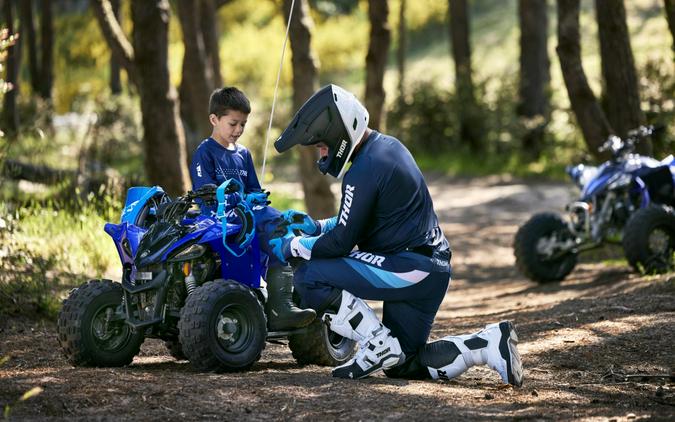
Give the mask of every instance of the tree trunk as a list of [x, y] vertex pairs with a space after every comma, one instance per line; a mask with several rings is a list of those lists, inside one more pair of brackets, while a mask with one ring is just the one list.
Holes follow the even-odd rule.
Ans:
[[40, 67], [41, 73], [41, 85], [40, 94], [43, 99], [47, 100], [51, 100], [51, 94], [53, 82], [53, 25], [52, 4], [51, 0], [42, 0], [41, 15], [41, 54], [42, 58]]
[[[110, 61], [110, 77], [109, 82], [110, 86], [110, 90], [113, 95], [118, 95], [122, 92], [120, 72], [121, 68], [120, 64], [111, 50]], [[118, 22], [120, 22], [120, 0], [111, 0], [111, 5], [113, 14]]]
[[132, 1], [132, 14], [134, 23], [133, 38], [133, 48], [135, 52], [135, 63], [139, 78], [139, 89], [144, 130], [145, 169], [150, 183], [162, 185], [167, 191], [174, 195], [185, 191], [189, 185], [185, 167], [185, 142], [183, 129], [179, 116], [175, 90], [171, 84], [168, 66], [168, 36], [170, 7], [168, 0]]
[[[4, 94], [2, 111], [0, 117], [2, 131], [5, 131], [8, 136], [15, 137], [18, 131], [19, 125], [19, 117], [16, 105], [16, 100], [19, 92], [18, 77], [21, 54], [21, 37], [19, 37], [13, 45], [8, 47], [6, 51], [7, 52], [5, 65], [6, 67], [5, 82], [10, 83], [13, 87], [10, 91]], [[10, 36], [17, 33], [15, 26], [13, 5], [13, 1], [5, 1], [2, 5], [2, 13], [5, 24]]]
[[[311, 48], [311, 30], [313, 23], [309, 14], [307, 0], [296, 0], [291, 21], [289, 35], [292, 53], [293, 81], [293, 109], [298, 110], [304, 103], [318, 88], [318, 62]], [[317, 153], [315, 147], [301, 147], [299, 164], [301, 180], [305, 197], [305, 202], [308, 213], [315, 218], [325, 218], [334, 216], [336, 212], [334, 195], [331, 191], [328, 176], [321, 175], [316, 169]], [[292, 0], [284, 0], [283, 5], [284, 18], [288, 20]]]
[[[626, 22], [626, 15], [623, 0], [595, 0], [599, 34], [603, 81], [603, 107], [611, 126], [619, 137], [625, 137], [629, 131], [645, 123], [645, 116], [641, 109], [636, 70]], [[646, 154], [651, 154], [651, 144], [648, 139], [643, 139], [638, 146], [639, 151]]]
[[20, 11], [21, 15], [20, 21], [22, 29], [22, 35], [25, 39], [27, 44], [27, 50], [29, 65], [29, 75], [32, 91], [34, 93], [40, 93], [40, 73], [37, 55], [37, 45], [34, 20], [33, 5], [33, 0], [24, 0], [19, 2], [21, 9]]
[[582, 66], [579, 27], [579, 16], [580, 0], [557, 0], [558, 18], [558, 45], [556, 49], [559, 59], [563, 76], [572, 108], [582, 132], [589, 151], [597, 158], [601, 158], [598, 149], [610, 134], [612, 130], [608, 121], [589, 85]]
[[398, 71], [398, 94], [402, 99], [405, 95], [405, 77], [406, 57], [407, 37], [406, 12], [407, 0], [400, 0], [398, 31], [397, 67]]
[[136, 72], [135, 55], [133, 48], [120, 26], [119, 22], [115, 17], [111, 4], [109, 0], [91, 0], [92, 7], [102, 33], [113, 55], [119, 63], [125, 70], [131, 83], [137, 87], [139, 84], [138, 76]]
[[383, 130], [384, 118], [383, 120], [384, 109], [385, 93], [383, 85], [383, 81], [387, 60], [390, 43], [390, 31], [388, 23], [388, 17], [389, 9], [387, 0], [368, 0], [368, 12], [370, 24], [370, 37], [369, 46], [366, 58], [366, 76], [365, 105], [370, 114], [369, 127], [378, 130]]
[[201, 140], [210, 135], [212, 128], [208, 118], [208, 105], [210, 95], [214, 88], [212, 70], [207, 56], [200, 23], [202, 1], [194, 2], [190, 0], [178, 0], [178, 14], [182, 29], [185, 49], [182, 70], [182, 80], [179, 88], [180, 100], [180, 113], [185, 125], [187, 140], [187, 158], [188, 162]]
[[666, 17], [673, 42], [672, 46], [673, 54], [673, 59], [675, 63], [675, 0], [664, 0], [665, 6], [665, 11]]
[[548, 21], [546, 0], [519, 0], [519, 16], [521, 33], [520, 38], [520, 69], [518, 114], [526, 121], [526, 133], [523, 138], [522, 143], [523, 152], [535, 159], [539, 158], [544, 146], [545, 129], [549, 119], [549, 99], [550, 65], [547, 47], [547, 41]]
[[212, 70], [212, 82], [214, 90], [223, 86], [223, 81], [220, 67], [219, 48], [218, 37], [219, 33], [217, 25], [216, 16], [217, 10], [215, 6], [214, 0], [201, 0], [201, 5], [200, 9], [201, 13], [201, 28], [208, 64]]
[[466, 142], [472, 151], [482, 150], [480, 130], [480, 124], [477, 114], [477, 106], [474, 94], [471, 65], [470, 32], [470, 24], [467, 0], [449, 0], [449, 27], [451, 43], [451, 50], [455, 66], [455, 81], [458, 104], [463, 105], [455, 111], [459, 114], [460, 126], [460, 135], [462, 142]]

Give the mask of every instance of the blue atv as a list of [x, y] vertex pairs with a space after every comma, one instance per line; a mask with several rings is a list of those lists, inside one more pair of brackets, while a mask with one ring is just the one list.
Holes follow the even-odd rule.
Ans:
[[561, 281], [575, 268], [578, 253], [598, 247], [606, 243], [622, 243], [628, 263], [636, 269], [650, 273], [664, 272], [673, 268], [673, 254], [675, 250], [675, 160], [672, 155], [660, 161], [650, 157], [635, 154], [635, 146], [640, 140], [654, 133], [655, 127], [647, 126], [631, 131], [625, 140], [611, 135], [599, 150], [611, 152], [612, 158], [597, 167], [580, 164], [566, 170], [581, 192], [579, 199], [567, 206], [569, 221], [556, 213], [546, 212], [534, 215], [519, 229], [515, 237], [514, 248], [517, 268], [528, 278], [541, 283]]
[[[58, 340], [68, 361], [75, 366], [122, 366], [130, 364], [146, 337], [163, 339], [172, 357], [187, 360], [199, 371], [237, 371], [249, 369], [260, 357], [267, 340], [287, 338], [289, 347], [298, 363], [337, 366], [349, 360], [353, 354], [355, 343], [332, 332], [318, 318], [307, 327], [283, 332], [268, 332], [264, 304], [267, 297], [260, 278], [266, 274], [267, 257], [261, 253], [255, 228], [255, 217], [243, 198], [243, 187], [237, 182], [229, 179], [219, 187], [208, 185], [172, 200], [158, 187], [136, 187], [129, 190], [120, 224], [105, 224], [105, 230], [114, 240], [122, 265], [122, 283], [116, 283], [109, 280], [92, 280], [73, 290], [63, 304], [57, 323]], [[202, 216], [194, 207], [199, 203], [214, 204], [218, 201], [217, 217]]]

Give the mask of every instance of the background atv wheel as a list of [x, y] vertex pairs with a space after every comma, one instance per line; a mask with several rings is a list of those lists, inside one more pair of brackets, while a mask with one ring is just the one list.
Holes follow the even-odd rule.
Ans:
[[308, 364], [314, 364], [328, 366], [339, 366], [351, 359], [355, 351], [355, 346], [356, 342], [341, 336], [335, 333], [331, 330], [321, 320], [317, 319], [307, 327], [305, 334], [297, 334], [289, 336], [289, 346], [293, 356], [299, 364], [303, 365]]
[[664, 273], [674, 268], [673, 255], [675, 251], [675, 214], [672, 209], [661, 206], [651, 205], [645, 208], [638, 210], [632, 214], [624, 229], [623, 244], [625, 255], [630, 265], [635, 269], [649, 274], [654, 273]]
[[551, 256], [543, 252], [543, 249], [572, 238], [573, 236], [562, 217], [554, 213], [542, 213], [536, 214], [520, 227], [515, 237], [514, 246], [514, 252], [516, 259], [516, 266], [525, 276], [534, 281], [541, 283], [559, 281], [565, 278], [575, 267], [577, 259], [577, 254], [573, 252], [568, 252], [556, 257], [556, 250]]
[[169, 352], [172, 357], [177, 360], [188, 360], [185, 354], [183, 351], [181, 343], [177, 340], [168, 340], [164, 342], [165, 346]]
[[248, 369], [259, 359], [264, 348], [267, 334], [266, 319], [262, 305], [250, 289], [232, 280], [217, 280], [205, 284], [194, 291], [188, 298], [182, 310], [179, 325], [179, 340], [183, 347], [183, 351], [195, 369], [202, 371], [238, 371]]
[[76, 366], [109, 366], [113, 367], [128, 365], [139, 351], [144, 338], [142, 331], [133, 331], [131, 327], [125, 323], [124, 319], [113, 319], [115, 313], [122, 302], [123, 292], [121, 285], [108, 280], [92, 280], [73, 290], [65, 301], [58, 317], [57, 326], [58, 340], [65, 356], [70, 363]]

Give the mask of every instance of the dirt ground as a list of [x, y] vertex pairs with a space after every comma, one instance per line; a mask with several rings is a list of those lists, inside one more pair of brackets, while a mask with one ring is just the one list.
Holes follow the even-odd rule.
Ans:
[[[195, 373], [188, 362], [174, 362], [159, 341], [148, 339], [130, 367], [111, 369], [75, 368], [67, 364], [58, 347], [54, 321], [0, 320], [0, 356], [11, 357], [0, 369], [0, 407], [11, 406], [9, 420], [287, 420], [568, 420], [572, 419], [622, 421], [649, 420], [675, 420], [675, 273], [650, 278], [633, 274], [625, 264], [599, 264], [596, 257], [586, 258], [564, 282], [538, 286], [515, 271], [511, 243], [518, 226], [539, 209], [560, 210], [573, 192], [566, 185], [521, 183], [497, 178], [462, 180], [429, 177], [430, 189], [444, 229], [453, 246], [453, 281], [435, 321], [432, 338], [475, 331], [487, 323], [509, 318], [517, 325], [526, 378], [521, 389], [500, 386], [498, 375], [481, 366], [450, 382], [391, 380], [380, 374], [358, 381], [333, 379], [327, 367], [296, 365], [286, 345], [268, 343], [260, 361], [249, 372], [229, 374]], [[43, 392], [24, 401], [18, 401], [23, 393], [38, 386]], [[620, 256], [620, 252], [609, 250], [605, 254]]]

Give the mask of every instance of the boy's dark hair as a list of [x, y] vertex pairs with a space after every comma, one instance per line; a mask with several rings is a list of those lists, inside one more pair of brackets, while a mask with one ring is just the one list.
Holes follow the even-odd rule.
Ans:
[[211, 94], [209, 104], [209, 114], [214, 114], [219, 117], [226, 115], [228, 110], [235, 110], [247, 114], [251, 113], [251, 108], [248, 98], [240, 90], [235, 87], [223, 87], [225, 88], [217, 89]]

